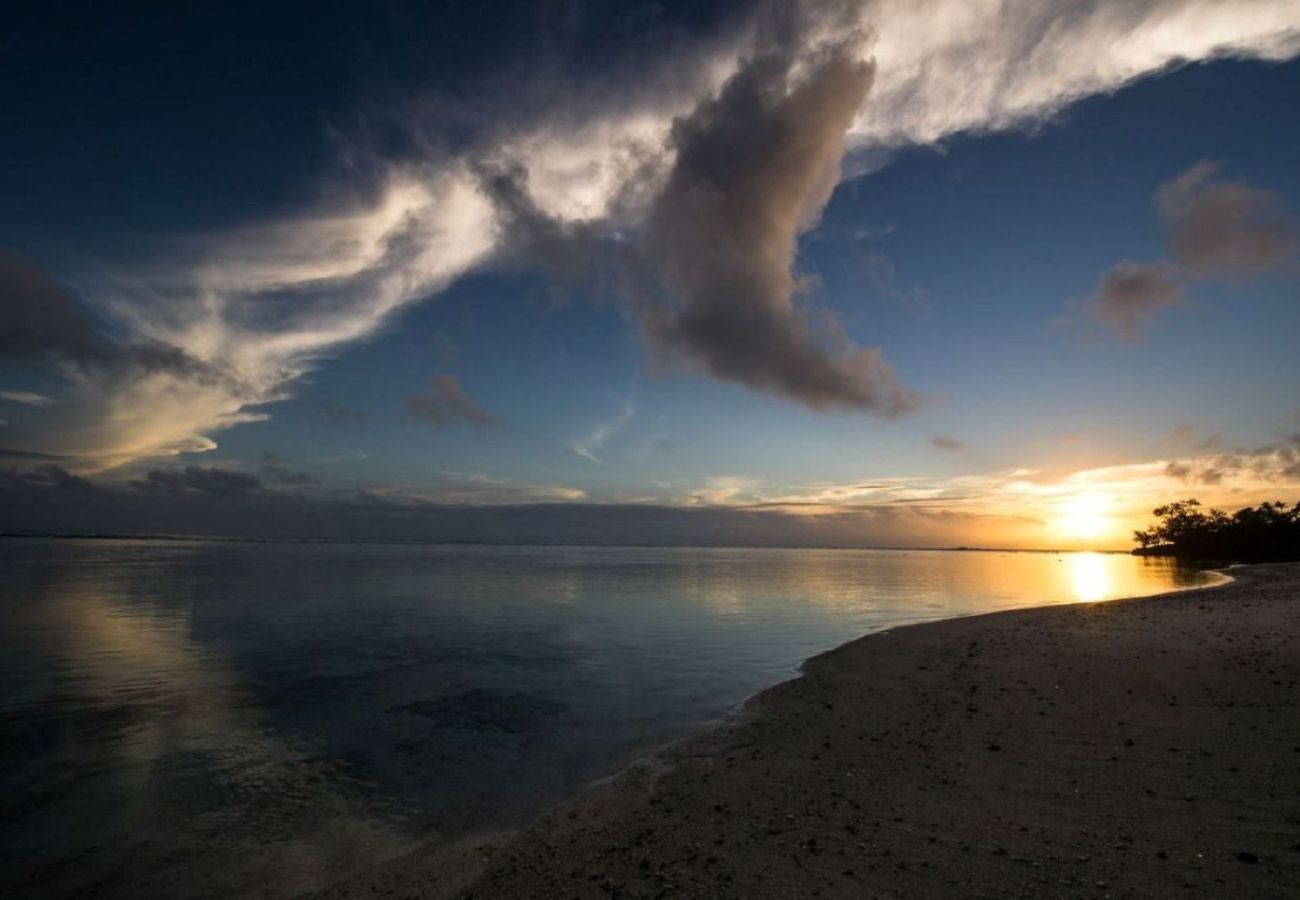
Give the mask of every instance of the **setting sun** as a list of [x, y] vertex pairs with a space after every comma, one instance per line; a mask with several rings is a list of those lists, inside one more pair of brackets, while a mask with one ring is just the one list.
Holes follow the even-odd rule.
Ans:
[[1078, 539], [1096, 539], [1106, 534], [1111, 529], [1111, 521], [1107, 513], [1112, 504], [1103, 496], [1093, 493], [1077, 495], [1060, 506], [1060, 514], [1055, 523], [1056, 529], [1063, 534]]

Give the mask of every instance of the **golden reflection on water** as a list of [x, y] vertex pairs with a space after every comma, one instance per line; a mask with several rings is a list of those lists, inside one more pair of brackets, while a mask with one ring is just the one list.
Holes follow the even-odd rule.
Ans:
[[1095, 553], [1076, 553], [1069, 556], [1073, 592], [1078, 600], [1084, 602], [1095, 602], [1108, 597], [1115, 597], [1110, 569], [1102, 555]]
[[1172, 561], [1105, 552], [919, 551], [764, 550], [728, 549], [679, 552], [684, 563], [660, 573], [666, 595], [686, 598], [727, 616], [754, 614], [762, 607], [812, 606], [849, 615], [873, 613], [907, 619], [970, 614], [1007, 608], [1105, 600], [1152, 594], [1212, 581], [1212, 577], [1179, 567]]

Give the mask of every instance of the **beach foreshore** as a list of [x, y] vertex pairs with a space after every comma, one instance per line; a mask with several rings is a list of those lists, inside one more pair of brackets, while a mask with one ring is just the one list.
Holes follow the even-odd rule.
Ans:
[[325, 892], [324, 896], [622, 897], [1117, 896], [1298, 897], [1300, 884], [1300, 563], [1234, 568], [1232, 584], [1154, 597], [1018, 610], [905, 627], [863, 637], [806, 662], [802, 676], [756, 695], [740, 720], [687, 739], [549, 811], [521, 831], [418, 850], [355, 875]]

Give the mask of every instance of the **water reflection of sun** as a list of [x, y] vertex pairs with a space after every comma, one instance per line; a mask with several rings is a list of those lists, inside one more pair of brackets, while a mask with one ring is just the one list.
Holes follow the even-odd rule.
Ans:
[[1070, 556], [1071, 578], [1073, 592], [1079, 601], [1094, 602], [1112, 595], [1111, 574], [1108, 569], [1105, 557], [1097, 553], [1075, 553]]

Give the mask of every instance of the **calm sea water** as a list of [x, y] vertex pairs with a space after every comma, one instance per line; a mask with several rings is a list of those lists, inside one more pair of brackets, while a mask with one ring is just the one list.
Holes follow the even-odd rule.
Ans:
[[902, 623], [1005, 608], [1152, 593], [1202, 583], [1213, 577], [1163, 561], [1119, 555], [716, 549], [527, 548], [0, 539], [0, 895], [59, 896], [85, 891], [107, 896], [283, 895], [323, 884], [422, 839], [515, 823], [651, 748], [722, 718], [753, 692], [790, 677], [804, 658], [870, 631]]

